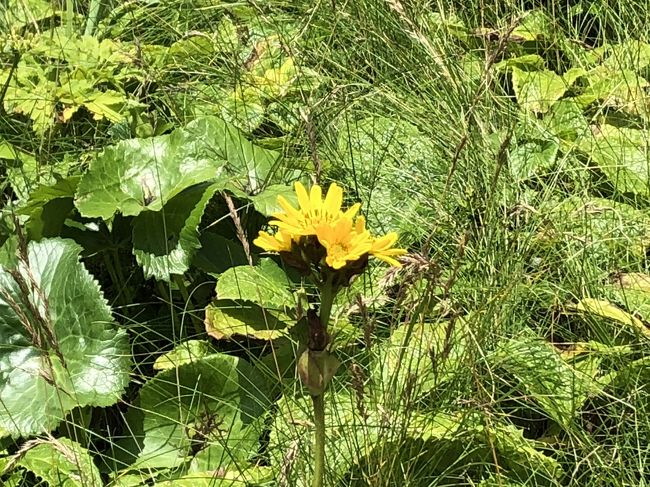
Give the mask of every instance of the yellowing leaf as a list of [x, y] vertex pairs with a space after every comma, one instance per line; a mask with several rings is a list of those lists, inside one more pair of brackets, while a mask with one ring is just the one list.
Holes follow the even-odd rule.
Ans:
[[571, 308], [582, 313], [591, 314], [616, 321], [631, 327], [650, 339], [650, 329], [639, 319], [621, 309], [608, 301], [591, 298], [584, 298]]

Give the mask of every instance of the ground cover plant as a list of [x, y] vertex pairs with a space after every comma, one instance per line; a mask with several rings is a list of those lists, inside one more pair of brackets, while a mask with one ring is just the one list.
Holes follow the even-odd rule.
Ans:
[[10, 486], [623, 486], [645, 486], [650, 452], [650, 326], [649, 212], [650, 14], [643, 1], [485, 2], [370, 0], [236, 2], [212, 0], [55, 1], [4, 0], [0, 6], [0, 484]]

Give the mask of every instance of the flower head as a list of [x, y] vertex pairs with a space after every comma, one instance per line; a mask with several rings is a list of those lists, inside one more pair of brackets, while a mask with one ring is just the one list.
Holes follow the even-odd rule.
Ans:
[[322, 197], [322, 188], [318, 185], [313, 185], [309, 193], [300, 182], [295, 182], [295, 189], [299, 205], [298, 209], [294, 208], [284, 197], [278, 195], [278, 202], [284, 211], [273, 215], [276, 219], [269, 223], [296, 236], [302, 235], [306, 236], [315, 234], [316, 227], [324, 223], [334, 223], [342, 216], [353, 218], [360, 208], [360, 204], [355, 204], [345, 212], [341, 211], [343, 199], [343, 191], [336, 183], [331, 184], [324, 199]]
[[307, 272], [313, 266], [317, 269], [330, 269], [351, 276], [361, 273], [366, 266], [368, 256], [373, 256], [393, 266], [401, 266], [395, 257], [405, 254], [406, 250], [393, 247], [397, 240], [397, 234], [393, 232], [381, 237], [373, 237], [366, 228], [364, 216], [356, 216], [360, 208], [360, 203], [355, 204], [345, 211], [342, 210], [343, 191], [336, 183], [331, 184], [324, 198], [321, 187], [317, 185], [312, 186], [309, 192], [301, 183], [295, 182], [295, 189], [299, 205], [297, 209], [283, 197], [278, 195], [278, 202], [284, 211], [274, 214], [270, 224], [278, 229], [274, 235], [261, 231], [253, 243], [267, 251], [280, 252], [287, 264]]
[[326, 262], [328, 266], [336, 270], [340, 269], [350, 263], [357, 261], [370, 251], [372, 244], [372, 239], [369, 232], [365, 228], [363, 217], [360, 217], [353, 229], [353, 222], [351, 218], [342, 217], [333, 224], [320, 224], [316, 230], [316, 234], [319, 241], [326, 250]]

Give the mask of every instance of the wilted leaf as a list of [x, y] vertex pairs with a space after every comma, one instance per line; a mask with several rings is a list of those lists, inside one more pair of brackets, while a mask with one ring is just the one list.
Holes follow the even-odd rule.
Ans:
[[639, 319], [616, 306], [608, 301], [591, 298], [582, 298], [578, 303], [570, 308], [581, 313], [595, 315], [619, 322], [630, 328], [634, 331], [643, 335], [650, 339], [650, 329]]
[[[0, 410], [0, 426], [13, 436], [28, 436], [55, 428], [71, 409], [85, 405], [108, 406], [118, 400], [128, 382], [130, 354], [126, 333], [115, 325], [110, 311], [96, 282], [79, 261], [80, 246], [69, 240], [52, 239], [29, 243], [28, 249], [29, 271], [21, 264], [13, 274], [4, 269], [0, 270], [0, 398], [3, 406]], [[27, 289], [35, 287], [27, 296], [19, 285], [19, 281], [26, 283]]]

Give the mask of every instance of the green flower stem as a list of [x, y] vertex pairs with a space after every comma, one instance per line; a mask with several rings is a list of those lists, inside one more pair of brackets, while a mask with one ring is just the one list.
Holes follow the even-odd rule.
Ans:
[[[324, 478], [325, 466], [325, 415], [324, 394], [320, 394], [312, 397], [314, 413], [315, 435], [315, 443], [313, 452], [314, 458], [314, 472], [312, 482], [312, 487], [322, 487]], [[322, 325], [326, 331], [328, 326], [332, 307], [336, 292], [333, 285], [333, 279], [331, 276], [327, 281], [320, 286], [321, 301], [319, 313], [319, 318]]]
[[312, 396], [314, 412], [315, 434], [314, 457], [314, 472], [312, 482], [312, 487], [322, 487], [323, 485], [325, 465], [325, 414], [324, 395], [322, 394], [317, 396]]
[[336, 292], [333, 287], [332, 278], [330, 277], [321, 287], [320, 285], [321, 301], [319, 315], [322, 325], [327, 329], [331, 315], [331, 311]]

